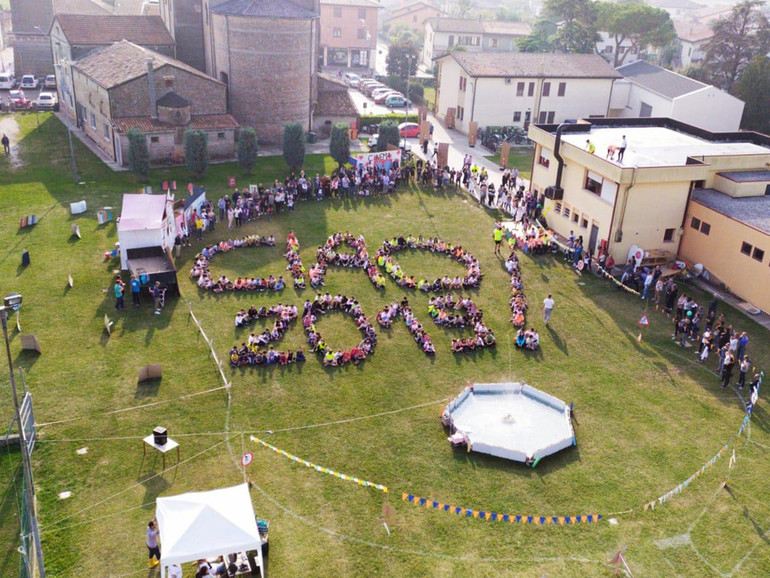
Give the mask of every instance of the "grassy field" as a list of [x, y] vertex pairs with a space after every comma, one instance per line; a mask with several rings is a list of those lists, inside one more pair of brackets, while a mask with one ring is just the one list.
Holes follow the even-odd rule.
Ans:
[[[525, 148], [519, 149], [513, 148], [509, 155], [509, 166], [518, 168], [520, 177], [528, 180], [531, 178], [531, 174], [533, 155], [533, 148]], [[496, 154], [486, 156], [484, 157], [500, 166], [500, 154], [496, 152]]]
[[[674, 346], [667, 317], [651, 309], [652, 324], [639, 343], [637, 321], [645, 308], [641, 300], [589, 275], [579, 277], [556, 256], [522, 257], [523, 280], [531, 305], [529, 323], [541, 332], [542, 352], [528, 355], [514, 349], [507, 302], [509, 279], [493, 250], [490, 231], [497, 215], [459, 197], [410, 188], [390, 197], [364, 201], [299, 203], [295, 211], [252, 223], [231, 234], [218, 225], [206, 242], [257, 232], [283, 240], [290, 229], [297, 231], [306, 267], [314, 261], [315, 249], [333, 231], [364, 234], [371, 254], [383, 240], [399, 233], [431, 235], [461, 244], [479, 258], [485, 279], [471, 294], [499, 339], [497, 348], [468, 356], [453, 356], [448, 346], [455, 333], [430, 324], [426, 310], [427, 298], [391, 284], [378, 293], [360, 271], [329, 268], [326, 291], [356, 296], [369, 316], [406, 294], [437, 346], [435, 359], [420, 353], [402, 322], [379, 332], [376, 353], [361, 365], [327, 370], [312, 356], [302, 365], [224, 371], [232, 383], [230, 402], [220, 389], [222, 380], [189, 314], [195, 312], [221, 359], [249, 333], [232, 325], [235, 311], [250, 304], [303, 303], [314, 292], [288, 290], [279, 295], [213, 294], [199, 291], [186, 275], [201, 244], [184, 250], [178, 262], [182, 295], [156, 317], [149, 302], [118, 314], [107, 290], [116, 262], [105, 262], [101, 254], [118, 240], [115, 223], [98, 227], [93, 211], [110, 204], [119, 213], [120, 195], [139, 186], [132, 174], [110, 172], [79, 146], [76, 152], [84, 185], [72, 185], [65, 131], [57, 120], [42, 116], [39, 130], [33, 117], [20, 117], [18, 167], [1, 158], [0, 292], [23, 292], [22, 331], [36, 334], [44, 352], [39, 356], [20, 351], [19, 334], [12, 330], [12, 353], [34, 396], [40, 439], [33, 456], [44, 552], [49, 576], [103, 576], [106, 559], [112, 576], [147, 575], [143, 532], [158, 496], [234, 485], [250, 478], [255, 512], [271, 522], [270, 574], [275, 576], [334, 575], [611, 576], [610, 558], [621, 548], [634, 576], [765, 575], [769, 573], [767, 467], [770, 422], [761, 402], [736, 449], [738, 459], [727, 490], [718, 489], [729, 474], [727, 454], [672, 501], [645, 513], [640, 506], [682, 483], [736, 435], [744, 414], [738, 391], [721, 391], [711, 363], [697, 364], [692, 351]], [[536, 468], [451, 449], [439, 420], [441, 406], [469, 381], [522, 380], [574, 404], [578, 446], [543, 460]], [[402, 491], [477, 510], [539, 516], [602, 514], [618, 522], [559, 527], [519, 526], [456, 516], [402, 502]], [[281, 247], [240, 249], [211, 259], [212, 274], [276, 276], [285, 272]], [[233, 174], [241, 185], [282, 177], [287, 170], [280, 159], [262, 159], [251, 178], [232, 165], [215, 165], [204, 182], [212, 199], [226, 192], [226, 177]], [[249, 441], [250, 434], [315, 463], [390, 487], [388, 495], [309, 470]], [[141, 439], [160, 424], [181, 444], [181, 465], [162, 471], [158, 454], [142, 454]], [[397, 257], [406, 271], [414, 275], [453, 274], [458, 265], [436, 255], [404, 252]], [[333, 347], [349, 347], [361, 338], [350, 318], [326, 314], [317, 326]], [[747, 318], [727, 309], [728, 320], [750, 333], [752, 360], [763, 368], [770, 358], [766, 332]], [[136, 384], [137, 367], [156, 362], [164, 364], [164, 379], [150, 386]], [[276, 347], [297, 349], [306, 342], [298, 320]], [[550, 292], [558, 303], [549, 329], [542, 325], [539, 303]], [[189, 178], [184, 169], [156, 171], [151, 180], [176, 179], [182, 191]], [[15, 561], [13, 533], [2, 531], [5, 561]], [[327, 157], [308, 157], [307, 171], [315, 172], [334, 165]], [[18, 219], [33, 212], [41, 218], [38, 226], [18, 231]], [[71, 217], [68, 203], [86, 198], [89, 213]], [[236, 464], [245, 451], [254, 451], [254, 461], [245, 472]], [[387, 534], [381, 522], [384, 503], [394, 508]], [[3, 417], [10, 421], [10, 394], [2, 388]], [[21, 249], [30, 250], [32, 265], [20, 267]], [[115, 321], [112, 336], [103, 331], [105, 313]], [[70, 225], [79, 223], [84, 239], [72, 239]], [[682, 286], [704, 304], [706, 295]], [[64, 489], [73, 492], [68, 500], [57, 499]], [[13, 563], [2, 574], [14, 575]]]

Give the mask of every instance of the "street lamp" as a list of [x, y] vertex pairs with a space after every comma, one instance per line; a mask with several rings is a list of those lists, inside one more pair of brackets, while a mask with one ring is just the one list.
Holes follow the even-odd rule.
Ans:
[[[67, 111], [64, 111], [65, 123], [68, 131], [69, 149], [70, 149], [73, 178], [75, 184], [79, 183], [76, 161], [73, 144], [69, 115]], [[55, 67], [60, 71], [60, 75], [63, 81], [65, 76], [64, 67], [65, 60], [56, 64]], [[62, 83], [63, 86], [67, 91], [70, 95], [70, 88], [64, 83]]]
[[22, 294], [13, 294], [4, 298], [3, 304], [0, 308], [0, 320], [2, 327], [7, 355], [14, 408], [18, 427], [24, 473], [24, 478], [27, 495], [27, 515], [32, 526], [39, 567], [39, 574], [41, 578], [45, 578], [45, 574], [42, 551], [37, 524], [34, 501], [34, 487], [32, 481], [32, 472], [26, 437], [21, 418], [21, 414], [15, 381], [7, 324], [9, 310], [18, 312], [22, 304]]

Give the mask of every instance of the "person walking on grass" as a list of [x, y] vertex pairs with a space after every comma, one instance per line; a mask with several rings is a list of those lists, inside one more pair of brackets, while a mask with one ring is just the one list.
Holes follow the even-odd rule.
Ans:
[[146, 543], [149, 553], [149, 562], [148, 564], [149, 568], [155, 568], [160, 562], [161, 557], [159, 543], [159, 534], [155, 518], [148, 523], [148, 526], [146, 532]]
[[135, 275], [131, 275], [130, 282], [130, 286], [133, 304], [136, 306], [140, 306], [140, 298], [141, 284]]
[[155, 308], [154, 315], [161, 315], [162, 305], [162, 299], [163, 291], [160, 285], [160, 281], [156, 281], [151, 291], [154, 299]]
[[543, 301], [544, 315], [544, 321], [546, 326], [547, 326], [551, 317], [552, 313], [555, 303], [553, 299], [551, 294], [548, 294], [547, 298]]
[[119, 311], [124, 309], [124, 295], [125, 289], [124, 284], [120, 276], [116, 276], [115, 283], [113, 289], [116, 300], [115, 309]]
[[0, 142], [2, 143], [4, 151], [6, 156], [10, 156], [10, 142], [8, 136], [4, 133], [1, 140], [0, 138]]

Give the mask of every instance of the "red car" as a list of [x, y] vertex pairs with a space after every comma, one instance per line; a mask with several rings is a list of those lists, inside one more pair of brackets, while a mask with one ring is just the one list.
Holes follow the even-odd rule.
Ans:
[[9, 93], [9, 97], [11, 106], [19, 108], [28, 108], [31, 103], [26, 97], [22, 90], [11, 90]]
[[400, 137], [408, 138], [415, 137], [419, 137], [420, 133], [420, 126], [416, 123], [407, 122], [399, 124]]

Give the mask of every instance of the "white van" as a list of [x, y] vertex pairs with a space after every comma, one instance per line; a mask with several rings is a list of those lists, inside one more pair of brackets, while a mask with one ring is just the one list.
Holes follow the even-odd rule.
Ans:
[[16, 84], [16, 80], [13, 72], [0, 72], [0, 89], [9, 90], [15, 88]]

